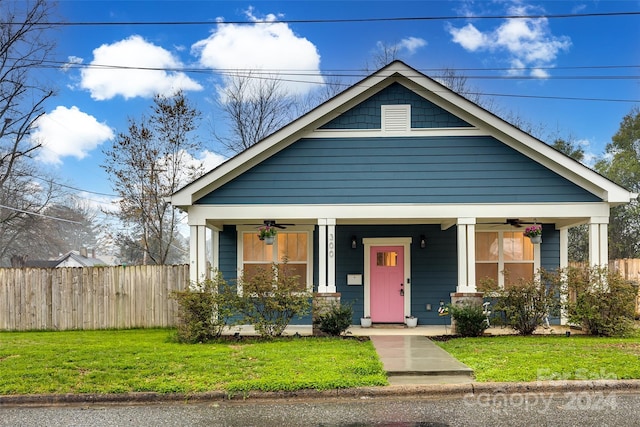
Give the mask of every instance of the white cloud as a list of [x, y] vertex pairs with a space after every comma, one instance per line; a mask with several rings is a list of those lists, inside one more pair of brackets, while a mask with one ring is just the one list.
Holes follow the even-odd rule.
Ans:
[[100, 123], [92, 116], [82, 112], [75, 106], [68, 108], [59, 106], [51, 112], [40, 117], [34, 125], [31, 135], [31, 142], [44, 144], [38, 155], [39, 160], [45, 163], [56, 164], [62, 164], [62, 157], [71, 156], [81, 159], [103, 142], [114, 138], [114, 131], [104, 123]]
[[[453, 42], [458, 43], [466, 50], [472, 52], [488, 51], [493, 52], [505, 52], [512, 67], [509, 74], [522, 74], [521, 70], [516, 69], [522, 67], [533, 68], [529, 75], [545, 79], [549, 74], [540, 68], [551, 66], [561, 52], [566, 51], [571, 47], [571, 39], [566, 36], [554, 36], [551, 31], [546, 18], [514, 18], [506, 20], [495, 29], [483, 32], [470, 23], [461, 28], [449, 27]], [[532, 8], [528, 6], [516, 5], [508, 10], [509, 15], [529, 15], [533, 13]]]
[[248, 18], [255, 24], [247, 25], [226, 24], [220, 20], [208, 38], [192, 44], [192, 54], [198, 56], [200, 64], [205, 67], [223, 70], [261, 70], [272, 75], [278, 74], [283, 80], [284, 89], [292, 95], [303, 95], [311, 91], [325, 81], [320, 73], [320, 56], [314, 44], [305, 38], [294, 34], [288, 24], [277, 22], [275, 15], [270, 14], [263, 19], [259, 19], [253, 15], [253, 9], [246, 11]]
[[114, 213], [118, 212], [119, 208], [118, 204], [119, 198], [94, 194], [85, 191], [81, 191], [76, 194], [76, 198], [83, 208], [87, 209], [91, 212], [105, 212]]
[[423, 47], [427, 45], [427, 43], [424, 39], [415, 37], [410, 37], [403, 39], [399, 42], [398, 47], [402, 50], [406, 50], [409, 55], [413, 55], [418, 49]]
[[[167, 172], [160, 175], [165, 183], [173, 181], [173, 175], [175, 172], [175, 180], [179, 183], [178, 188], [186, 185], [194, 179], [191, 175], [194, 170], [199, 170], [204, 174], [228, 159], [223, 156], [206, 150], [200, 153], [195, 157], [183, 149], [176, 153], [177, 159], [174, 163], [173, 157], [165, 157], [158, 159], [157, 164], [159, 169]], [[175, 170], [174, 165], [179, 163], [179, 170]]]
[[207, 172], [213, 169], [228, 159], [224, 156], [206, 150], [200, 153], [199, 160], [201, 161], [205, 171]]
[[68, 58], [68, 62], [63, 65], [62, 68], [63, 71], [66, 71], [76, 65], [79, 65], [83, 63], [83, 59], [79, 57], [73, 56], [69, 56]]
[[468, 24], [460, 29], [452, 27], [448, 30], [453, 37], [453, 41], [461, 45], [465, 49], [473, 52], [488, 45], [487, 37], [471, 24]]
[[[184, 65], [169, 51], [146, 41], [141, 36], [133, 35], [126, 39], [110, 44], [104, 44], [93, 51], [94, 57], [89, 66], [81, 71], [81, 88], [89, 90], [93, 99], [100, 100], [108, 100], [119, 95], [126, 99], [137, 97], [151, 97], [157, 93], [169, 95], [180, 89], [187, 91], [198, 91], [203, 89], [201, 85], [182, 72], [163, 70], [180, 68]], [[103, 65], [131, 68], [109, 68]]]

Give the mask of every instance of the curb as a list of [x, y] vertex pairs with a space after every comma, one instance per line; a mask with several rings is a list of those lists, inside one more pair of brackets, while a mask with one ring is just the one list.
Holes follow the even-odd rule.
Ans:
[[458, 398], [484, 394], [570, 393], [589, 392], [628, 393], [640, 391], [640, 380], [575, 380], [573, 381], [552, 381], [505, 383], [477, 383], [455, 384], [403, 385], [326, 390], [304, 390], [285, 392], [263, 392], [255, 391], [244, 393], [240, 392], [233, 394], [222, 391], [199, 393], [170, 393], [140, 392], [117, 394], [63, 394], [17, 395], [0, 396], [0, 407], [15, 406], [89, 405], [131, 405], [173, 403], [198, 403], [216, 401], [277, 400], [352, 398], [356, 399], [402, 397], [439, 398]]

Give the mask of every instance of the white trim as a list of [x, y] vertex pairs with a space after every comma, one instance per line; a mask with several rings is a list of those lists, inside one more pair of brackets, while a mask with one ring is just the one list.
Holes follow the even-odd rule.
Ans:
[[405, 276], [404, 293], [404, 317], [411, 315], [411, 247], [412, 237], [391, 237], [387, 238], [362, 238], [364, 253], [364, 317], [371, 316], [371, 296], [370, 292], [371, 288], [370, 275], [370, 251], [372, 247], [381, 246], [402, 246], [404, 254], [404, 272]]
[[172, 195], [169, 200], [175, 206], [185, 207], [191, 205], [200, 198], [301, 138], [305, 137], [340, 114], [394, 83], [400, 83], [431, 102], [479, 129], [483, 129], [492, 136], [569, 180], [613, 204], [626, 203], [638, 197], [638, 193], [632, 193], [544, 143], [503, 120], [432, 79], [399, 61], [395, 61], [354, 85], [323, 104], [272, 134], [260, 142], [234, 157], [199, 179], [182, 188]]
[[599, 266], [608, 267], [608, 218], [592, 218], [589, 224], [589, 264], [592, 266]]
[[[480, 261], [480, 263], [489, 264], [498, 264], [498, 286], [503, 289], [505, 285], [504, 269], [506, 264], [523, 263], [532, 264], [534, 278], [541, 267], [541, 244], [532, 244], [533, 248], [533, 260], [519, 260], [505, 261], [504, 254], [504, 233], [523, 232], [523, 229], [518, 230], [511, 228], [501, 228], [497, 229], [488, 229], [476, 230], [476, 232], [493, 233], [498, 233], [498, 259], [495, 261]], [[475, 272], [475, 245], [474, 248], [474, 263], [473, 267]], [[474, 285], [474, 290], [470, 292], [476, 292]], [[544, 235], [543, 237], [543, 244], [544, 242]]]
[[323, 294], [327, 292], [327, 244], [327, 219], [318, 219], [318, 262], [319, 266], [318, 279], [318, 292]]
[[[313, 273], [314, 269], [313, 260], [314, 256], [313, 251], [313, 234], [314, 226], [288, 226], [286, 230], [282, 230], [278, 232], [284, 234], [288, 232], [295, 233], [307, 233], [307, 259], [306, 263], [307, 267], [307, 273], [306, 282], [308, 291], [313, 291]], [[239, 278], [244, 267], [243, 250], [243, 233], [256, 233], [255, 227], [251, 226], [236, 226], [237, 236], [236, 242], [237, 252], [237, 274]], [[277, 238], [273, 246], [274, 248], [271, 262], [277, 262], [278, 253], [277, 252]], [[241, 293], [242, 289], [238, 285], [238, 292]]]
[[327, 219], [327, 292], [332, 293], [336, 292], [336, 219]]
[[350, 224], [349, 219], [359, 223], [364, 220], [383, 220], [387, 223], [407, 224], [418, 223], [448, 224], [452, 218], [458, 218], [461, 212], [473, 212], [479, 227], [485, 222], [493, 222], [497, 219], [512, 218], [530, 218], [542, 223], [555, 223], [557, 219], [572, 219], [577, 225], [592, 217], [609, 217], [610, 204], [602, 203], [550, 203], [528, 204], [381, 204], [298, 205], [194, 205], [189, 207], [188, 212], [189, 225], [203, 224], [207, 221], [235, 221], [245, 223], [254, 222], [259, 224], [263, 220], [256, 220], [254, 212], [259, 211], [263, 217], [276, 218], [281, 221], [294, 222], [298, 224], [316, 224], [318, 218], [337, 218], [337, 225]]
[[[491, 136], [487, 131], [471, 127], [458, 128], [458, 127], [450, 128], [412, 128], [401, 136], [422, 137], [437, 137], [460, 136]], [[335, 138], [351, 138], [390, 137], [389, 133], [384, 133], [379, 129], [358, 129], [350, 130], [318, 129], [307, 135], [304, 138], [312, 139]]]
[[211, 263], [212, 263], [212, 267], [215, 271], [219, 270], [219, 241], [220, 243], [219, 236], [220, 230], [215, 227], [211, 227], [211, 239], [212, 249], [211, 254], [212, 258]]

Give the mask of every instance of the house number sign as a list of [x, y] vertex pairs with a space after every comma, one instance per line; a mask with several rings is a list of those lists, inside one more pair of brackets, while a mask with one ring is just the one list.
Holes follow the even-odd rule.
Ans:
[[328, 254], [329, 258], [333, 258], [334, 256], [335, 240], [334, 235], [333, 233], [329, 233], [328, 236], [329, 236], [328, 241]]

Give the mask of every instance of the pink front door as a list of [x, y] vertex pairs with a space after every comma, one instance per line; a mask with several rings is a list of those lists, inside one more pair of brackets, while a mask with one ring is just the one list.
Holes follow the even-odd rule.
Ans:
[[404, 323], [404, 246], [375, 246], [370, 248], [370, 309], [372, 322], [383, 323]]

